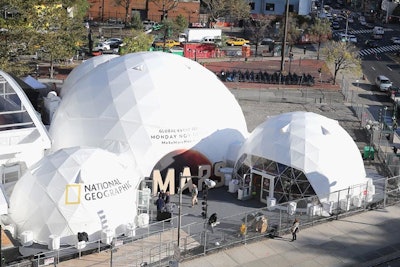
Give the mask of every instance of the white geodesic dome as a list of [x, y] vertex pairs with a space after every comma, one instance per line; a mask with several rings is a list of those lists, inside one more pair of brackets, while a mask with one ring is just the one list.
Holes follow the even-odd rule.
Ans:
[[118, 57], [118, 55], [112, 54], [104, 54], [106, 55], [98, 56], [94, 57], [88, 60], [86, 60], [72, 70], [70, 74], [67, 77], [61, 89], [60, 96], [63, 97], [72, 86], [89, 72], [97, 66], [112, 59], [116, 57]]
[[129, 153], [137, 160], [138, 165], [145, 175], [150, 175], [152, 168], [164, 156], [173, 151], [189, 149], [195, 150], [206, 156], [211, 162], [222, 161], [226, 159], [229, 147], [232, 143], [243, 142], [248, 134], [245, 120], [242, 110], [235, 98], [216, 75], [195, 61], [177, 55], [161, 52], [141, 52], [108, 59], [98, 65], [87, 62], [85, 67], [93, 66], [92, 70], [86, 70], [84, 76], [79, 78], [75, 83], [68, 83], [62, 90], [66, 92], [54, 117], [50, 130], [53, 141], [53, 150], [80, 145], [103, 148], [116, 153]]
[[61, 150], [46, 156], [26, 172], [16, 184], [10, 198], [9, 216], [16, 225], [19, 235], [26, 231], [32, 231], [34, 241], [43, 244], [48, 244], [50, 236], [60, 237], [61, 244], [76, 245], [78, 232], [86, 232], [89, 236], [89, 240], [99, 240], [103, 231], [109, 230], [118, 234], [124, 233], [126, 226], [134, 223], [137, 215], [137, 189], [141, 174], [135, 169], [134, 164], [122, 162], [115, 154], [98, 148], [90, 148], [74, 147]]
[[243, 160], [243, 155], [247, 154], [244, 163], [249, 166], [253, 166], [252, 155], [274, 161], [297, 169], [303, 171], [307, 177], [315, 192], [321, 198], [326, 197], [328, 193], [348, 188], [349, 186], [366, 183], [366, 174], [362, 157], [358, 148], [351, 136], [339, 125], [338, 121], [310, 112], [291, 112], [270, 117], [263, 123], [254, 129], [239, 151], [237, 160]]

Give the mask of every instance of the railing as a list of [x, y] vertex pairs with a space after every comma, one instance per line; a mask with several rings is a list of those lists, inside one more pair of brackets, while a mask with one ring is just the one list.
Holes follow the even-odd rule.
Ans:
[[[102, 261], [109, 266], [164, 266], [173, 262], [183, 261], [226, 248], [266, 238], [279, 238], [288, 233], [294, 218], [300, 219], [301, 227], [309, 227], [319, 223], [338, 219], [353, 214], [400, 203], [400, 176], [391, 177], [373, 177], [373, 187], [368, 184], [355, 185], [332, 193], [324, 197], [310, 197], [259, 209], [248, 210], [245, 212], [218, 219], [219, 225], [212, 227], [206, 222], [180, 226], [181, 235], [180, 248], [177, 248], [178, 228], [178, 218], [173, 216], [170, 220], [150, 224], [141, 228], [137, 228], [131, 236], [114, 238], [110, 245], [100, 241], [88, 242], [84, 249], [78, 250], [74, 247], [64, 247], [57, 250], [39, 254], [32, 260], [27, 260], [8, 266], [23, 267], [33, 263], [37, 266], [41, 266], [58, 263], [63, 259], [78, 257], [91, 253], [105, 254]], [[392, 152], [383, 149], [391, 145], [376, 132], [370, 142], [377, 148], [377, 160], [381, 161], [390, 170], [395, 171], [398, 167], [397, 156]], [[365, 107], [352, 101], [354, 111], [360, 119], [360, 128], [363, 128], [363, 122], [374, 119]], [[343, 80], [343, 92], [345, 99], [350, 100], [355, 96], [345, 85]], [[267, 222], [267, 228], [262, 230], [257, 223], [264, 218]]]

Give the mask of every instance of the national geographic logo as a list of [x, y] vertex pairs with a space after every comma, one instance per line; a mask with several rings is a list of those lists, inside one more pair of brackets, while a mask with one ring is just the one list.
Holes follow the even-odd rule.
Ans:
[[83, 189], [83, 196], [86, 201], [94, 201], [116, 196], [130, 189], [132, 186], [128, 180], [123, 183], [118, 179], [113, 179], [115, 180], [111, 180], [99, 183], [87, 184], [70, 184], [66, 185], [66, 199], [65, 201], [66, 205], [75, 205], [81, 203], [81, 199], [82, 187]]

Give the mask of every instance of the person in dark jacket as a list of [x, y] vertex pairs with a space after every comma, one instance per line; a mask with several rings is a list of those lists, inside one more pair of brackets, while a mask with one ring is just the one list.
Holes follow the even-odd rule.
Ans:
[[156, 200], [157, 212], [157, 217], [159, 217], [164, 209], [165, 205], [165, 202], [161, 195], [161, 193], [158, 197], [157, 202]]
[[171, 203], [170, 202], [170, 194], [168, 190], [165, 194], [165, 204]]

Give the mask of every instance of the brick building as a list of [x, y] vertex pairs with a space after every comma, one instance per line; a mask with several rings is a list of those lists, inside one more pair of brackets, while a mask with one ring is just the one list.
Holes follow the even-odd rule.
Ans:
[[[178, 1], [176, 2], [172, 0], [156, 0], [152, 1], [148, 0], [131, 0], [131, 4], [129, 8], [129, 18], [136, 12], [138, 12], [143, 20], [151, 20], [160, 22], [163, 14], [163, 5], [165, 10], [169, 9], [169, 7], [173, 6], [175, 7], [167, 12], [167, 17], [171, 19], [176, 18], [180, 13], [191, 23], [196, 23], [201, 22], [199, 13], [200, 7], [200, 1]], [[88, 14], [89, 18], [95, 21], [110, 21], [123, 22], [125, 18], [125, 7], [117, 5], [115, 0], [88, 0], [90, 6]]]

